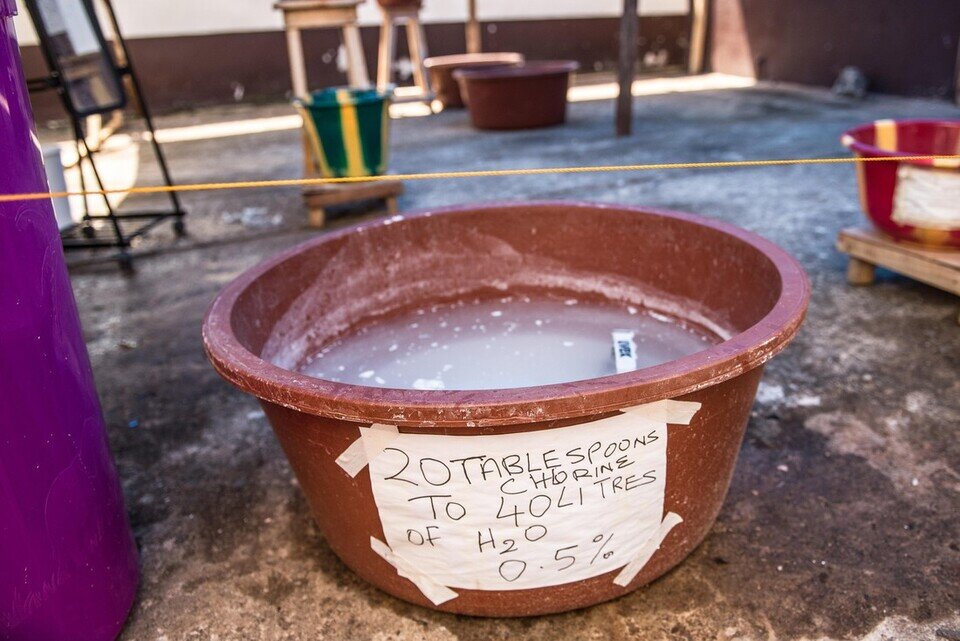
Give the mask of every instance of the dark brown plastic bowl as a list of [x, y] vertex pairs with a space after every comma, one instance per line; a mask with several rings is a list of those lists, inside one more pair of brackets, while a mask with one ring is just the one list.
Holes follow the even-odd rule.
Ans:
[[459, 83], [461, 95], [468, 106], [473, 125], [480, 129], [523, 129], [552, 126], [562, 124], [566, 117], [567, 93], [570, 73], [580, 66], [574, 61], [529, 61], [521, 65], [480, 69], [461, 69], [454, 72], [453, 76]]
[[[204, 346], [216, 370], [228, 381], [259, 398], [331, 548], [359, 575], [394, 596], [434, 608], [417, 587], [371, 549], [370, 538], [385, 536], [366, 469], [352, 479], [334, 460], [358, 438], [358, 427], [378, 423], [399, 426], [401, 433], [472, 436], [556, 429], [605, 417], [622, 409], [666, 398], [702, 403], [690, 425], [669, 427], [664, 512], [677, 511], [683, 516], [637, 576], [624, 588], [613, 583], [611, 573], [553, 587], [505, 591], [457, 589], [458, 596], [437, 609], [474, 615], [521, 616], [570, 610], [621, 596], [669, 571], [702, 542], [722, 505], [764, 364], [792, 340], [805, 314], [810, 290], [800, 264], [774, 244], [731, 225], [686, 214], [609, 205], [554, 202], [470, 206], [397, 217], [324, 235], [293, 248], [247, 271], [224, 289], [209, 308], [203, 327]], [[486, 288], [544, 287], [544, 283], [580, 293], [669, 306], [702, 323], [726, 329], [730, 338], [709, 349], [662, 365], [602, 378], [536, 387], [477, 391], [420, 391], [353, 386], [312, 378], [293, 371], [306, 354], [361, 319], [378, 313]]]
[[424, 60], [424, 66], [429, 70], [431, 86], [437, 99], [448, 109], [463, 108], [465, 104], [461, 96], [458, 83], [453, 77], [453, 72], [459, 69], [475, 69], [502, 66], [513, 66], [524, 62], [523, 54], [512, 52], [464, 54], [431, 57]]
[[382, 7], [388, 9], [419, 9], [422, 5], [422, 0], [377, 0], [377, 3]]

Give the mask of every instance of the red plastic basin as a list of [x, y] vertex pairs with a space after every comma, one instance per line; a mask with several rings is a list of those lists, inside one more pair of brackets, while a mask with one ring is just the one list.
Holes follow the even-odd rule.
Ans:
[[[525, 616], [565, 611], [617, 598], [659, 577], [686, 557], [706, 537], [726, 494], [764, 364], [794, 339], [807, 307], [810, 287], [799, 263], [771, 243], [725, 223], [685, 214], [604, 204], [527, 202], [472, 205], [373, 222], [320, 236], [251, 269], [225, 288], [210, 308], [202, 329], [206, 351], [220, 375], [260, 399], [329, 545], [352, 570], [384, 591], [413, 603], [450, 612], [488, 616]], [[621, 374], [553, 384], [495, 389], [427, 390], [361, 386], [308, 376], [299, 364], [361, 321], [476, 295], [493, 287], [496, 292], [538, 291], [654, 307], [721, 328], [728, 340], [683, 358]], [[598, 478], [572, 473], [543, 490], [535, 477], [458, 479], [456, 489], [446, 481], [400, 478], [381, 467], [409, 455], [413, 469], [493, 458], [467, 453], [475, 447], [500, 447], [534, 461], [538, 452], [573, 452], [570, 439], [587, 438], [586, 448], [610, 428], [616, 430], [616, 444], [660, 429], [653, 460], [635, 462], [658, 483], [636, 493], [601, 495]], [[421, 498], [423, 491], [458, 502], [464, 512], [428, 515]], [[510, 520], [501, 508], [505, 482], [513, 506], [524, 493], [526, 506]], [[670, 418], [659, 412], [664, 403], [696, 414]], [[417, 455], [407, 446], [416, 442], [430, 448]], [[417, 540], [420, 531], [437, 539]], [[483, 543], [496, 534], [499, 544]]]
[[427, 58], [423, 63], [430, 75], [430, 82], [437, 99], [448, 109], [459, 109], [465, 106], [457, 81], [453, 78], [453, 73], [459, 69], [475, 69], [502, 66], [512, 66], [524, 63], [524, 57], [521, 53], [509, 52], [496, 52], [494, 53], [460, 54]]
[[[954, 158], [929, 159], [857, 163], [857, 172], [861, 205], [865, 213], [877, 228], [894, 238], [932, 246], [960, 248], [960, 159]], [[960, 153], [960, 120], [879, 120], [850, 129], [842, 137], [842, 143], [860, 158], [893, 158], [918, 155], [955, 155]]]
[[570, 74], [579, 67], [576, 61], [532, 61], [520, 65], [490, 67], [478, 69], [459, 69], [452, 74], [460, 85], [460, 92], [468, 106], [472, 123], [477, 129], [525, 129], [552, 126], [562, 124], [566, 117], [567, 93]]

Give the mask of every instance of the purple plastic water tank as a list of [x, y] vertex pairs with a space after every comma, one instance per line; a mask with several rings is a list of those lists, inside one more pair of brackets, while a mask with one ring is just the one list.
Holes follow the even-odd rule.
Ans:
[[[118, 477], [109, 451], [101, 412], [50, 201], [0, 203], [0, 466], [0, 639], [14, 641], [106, 641], [117, 637], [134, 598], [138, 579], [136, 550], [124, 509]], [[47, 191], [47, 187], [12, 22], [14, 0], [0, 0], [0, 165], [0, 193]]]

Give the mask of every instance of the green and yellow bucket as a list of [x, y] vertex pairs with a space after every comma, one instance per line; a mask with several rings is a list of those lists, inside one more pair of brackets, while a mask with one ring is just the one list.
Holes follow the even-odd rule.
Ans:
[[380, 175], [386, 171], [389, 145], [389, 108], [391, 92], [374, 89], [328, 88], [313, 92], [308, 99], [295, 100], [294, 105], [303, 117], [305, 130], [320, 171], [324, 177], [358, 177]]

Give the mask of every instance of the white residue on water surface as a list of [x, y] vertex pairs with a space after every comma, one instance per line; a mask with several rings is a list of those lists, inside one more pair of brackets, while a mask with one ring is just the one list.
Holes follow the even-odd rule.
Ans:
[[613, 300], [573, 297], [567, 292], [552, 294], [543, 292], [532, 295], [467, 296], [453, 301], [422, 305], [358, 323], [351, 332], [326, 344], [303, 363], [302, 373], [338, 382], [403, 389], [432, 390], [502, 389], [590, 379], [617, 373], [610, 338], [611, 329], [627, 328], [636, 334], [638, 369], [672, 360], [709, 347], [716, 338], [690, 328], [670, 316]]
[[412, 388], [418, 390], [441, 390], [446, 389], [442, 380], [418, 378], [412, 383]]

